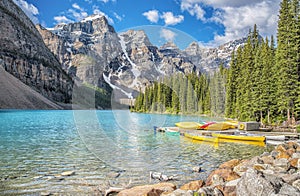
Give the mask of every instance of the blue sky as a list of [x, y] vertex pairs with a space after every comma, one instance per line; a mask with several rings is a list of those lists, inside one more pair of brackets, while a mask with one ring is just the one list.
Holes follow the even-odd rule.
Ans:
[[280, 0], [186, 0], [14, 0], [25, 12], [31, 18], [34, 23], [39, 23], [46, 27], [50, 28], [59, 23], [66, 23], [79, 21], [87, 16], [95, 13], [105, 15], [108, 19], [109, 23], [119, 32], [129, 29], [145, 29], [146, 33], [153, 32], [152, 37], [150, 34], [150, 41], [157, 45], [160, 45], [167, 41], [173, 41], [181, 47], [185, 47], [191, 41], [196, 41], [205, 46], [216, 46], [241, 37], [245, 36], [249, 30], [256, 23], [262, 36], [276, 35], [277, 22]]

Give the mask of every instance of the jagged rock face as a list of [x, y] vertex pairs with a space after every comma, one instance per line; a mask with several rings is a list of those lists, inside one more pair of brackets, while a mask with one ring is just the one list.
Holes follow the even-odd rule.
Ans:
[[52, 52], [56, 55], [63, 67], [68, 73], [84, 82], [96, 85], [105, 88], [105, 82], [109, 84], [112, 88], [121, 90], [127, 97], [130, 97], [150, 83], [157, 80], [161, 77], [178, 72], [188, 73], [195, 69], [195, 66], [189, 62], [184, 57], [176, 55], [180, 50], [173, 44], [175, 55], [171, 56], [167, 54], [168, 48], [163, 49], [159, 49], [151, 44], [145, 32], [140, 30], [131, 30], [118, 34], [114, 30], [107, 22], [104, 16], [97, 15], [93, 15], [77, 23], [63, 24], [58, 25], [52, 29], [47, 29], [37, 26], [43, 38], [45, 43]]
[[232, 52], [236, 50], [238, 47], [242, 46], [246, 43], [247, 39], [248, 38], [242, 38], [237, 40], [231, 41], [218, 47], [214, 48], [201, 48], [198, 43], [194, 42], [191, 43], [183, 52], [191, 62], [197, 66], [197, 69], [203, 72], [209, 73], [213, 71], [217, 70], [222, 62], [225, 67], [229, 67]]
[[62, 69], [59, 63], [55, 57], [45, 45], [42, 38], [29, 18], [23, 13], [21, 9], [10, 0], [0, 0], [0, 27], [1, 31], [0, 44], [1, 45], [0, 52], [0, 66], [4, 66], [5, 70], [46, 97], [58, 102], [63, 102], [67, 103], [71, 102], [73, 81]]
[[48, 48], [56, 55], [63, 67], [70, 75], [75, 76], [83, 82], [85, 82], [105, 88], [106, 86], [102, 76], [107, 64], [121, 54], [120, 46], [118, 41], [118, 37], [113, 28], [107, 22], [106, 18], [104, 16], [94, 15], [87, 18], [80, 22], [60, 25], [57, 26], [50, 31], [39, 26], [38, 28]]
[[182, 51], [172, 42], [168, 42], [159, 48], [152, 45], [144, 31], [140, 30], [131, 30], [117, 34], [111, 25], [109, 25], [105, 17], [100, 15], [93, 15], [79, 22], [67, 24], [62, 24], [58, 25], [52, 29], [45, 29], [39, 26], [37, 27], [41, 34], [46, 44], [59, 60], [63, 68], [71, 75], [85, 82], [105, 88], [107, 82], [113, 89], [117, 89], [128, 97], [134, 96], [135, 92], [144, 89], [146, 85], [163, 77], [178, 73], [182, 73], [187, 74], [193, 72], [199, 73], [212, 71], [218, 68], [222, 61], [226, 66], [229, 61], [232, 50], [235, 49], [235, 43], [221, 46], [219, 48], [209, 49], [201, 48], [196, 42], [192, 43], [187, 49]]

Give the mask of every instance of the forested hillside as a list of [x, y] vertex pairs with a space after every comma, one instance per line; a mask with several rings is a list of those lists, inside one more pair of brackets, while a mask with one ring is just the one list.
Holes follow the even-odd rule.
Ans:
[[287, 120], [288, 123], [293, 123], [294, 119], [300, 119], [300, 17], [299, 0], [282, 0], [281, 5], [278, 23], [277, 42], [275, 43], [273, 36], [269, 39], [260, 37], [256, 24], [249, 33], [247, 43], [233, 52], [229, 69], [225, 69], [221, 64], [219, 70], [212, 75], [208, 76], [203, 74], [198, 75], [194, 74], [186, 75], [179, 74], [171, 77], [147, 87], [144, 94], [140, 94], [137, 99], [135, 107], [135, 111], [144, 112], [153, 112], [190, 113], [207, 114], [215, 116], [223, 116], [231, 118], [236, 118], [244, 121], [251, 120], [255, 120], [267, 123], [278, 122]]

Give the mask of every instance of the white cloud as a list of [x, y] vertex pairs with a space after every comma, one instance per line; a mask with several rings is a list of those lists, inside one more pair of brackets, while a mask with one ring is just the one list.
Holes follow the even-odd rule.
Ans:
[[162, 29], [160, 32], [160, 37], [165, 39], [167, 41], [174, 41], [175, 38], [177, 34], [174, 32], [170, 30], [166, 29]]
[[86, 2], [90, 4], [94, 1], [91, 0], [83, 0]]
[[123, 19], [123, 17], [119, 15], [115, 12], [113, 13], [115, 18], [119, 21], [122, 21]]
[[77, 3], [73, 3], [75, 4], [72, 4], [72, 7], [81, 11], [83, 11], [83, 10]]
[[276, 35], [278, 12], [279, 8], [280, 0], [237, 0], [226, 1], [222, 0], [181, 0], [181, 11], [188, 11], [191, 15], [195, 16], [199, 19], [195, 11], [198, 5], [209, 6], [213, 8], [213, 16], [205, 21], [217, 23], [224, 26], [224, 35], [215, 34], [214, 40], [207, 44], [211, 45], [217, 45], [222, 44], [231, 40], [239, 38], [244, 36], [253, 28], [254, 24], [257, 24], [259, 32], [262, 36]]
[[161, 17], [163, 20], [164, 18], [165, 25], [175, 25], [179, 23], [183, 22], [184, 18], [185, 17], [181, 15], [175, 16], [174, 16], [172, 12], [164, 12]]
[[240, 7], [242, 6], [255, 4], [261, 2], [265, 0], [232, 0], [228, 1], [222, 0], [181, 0], [181, 7], [182, 9], [188, 7], [192, 6], [196, 4], [203, 4], [211, 6], [215, 8], [232, 7]]
[[[108, 3], [110, 0], [98, 0], [99, 1], [103, 2], [104, 3]], [[116, 2], [116, 0], [112, 0], [110, 1], [115, 2]]]
[[[80, 21], [87, 17], [89, 15], [84, 8], [80, 7], [77, 3], [73, 3], [71, 8], [66, 11], [61, 13], [60, 16], [55, 16], [54, 19], [57, 23], [68, 23], [76, 21]], [[92, 8], [93, 10], [93, 14], [97, 14], [105, 16], [108, 21], [110, 24], [114, 24], [114, 20], [111, 18], [106, 14], [99, 9], [99, 7], [94, 5]], [[118, 20], [122, 19], [119, 15], [115, 15], [115, 16]]]
[[100, 10], [98, 6], [93, 6], [93, 13], [95, 14], [99, 14], [105, 16], [107, 20], [110, 24], [114, 24], [114, 20], [106, 14]]
[[254, 24], [257, 24], [259, 32], [262, 36], [276, 35], [277, 23], [277, 15], [279, 8], [279, 1], [277, 5], [277, 3], [267, 1], [263, 1], [253, 5], [248, 6], [248, 5], [240, 7], [224, 7], [223, 12], [219, 12], [211, 19], [221, 24], [225, 27], [225, 35], [215, 35], [214, 42], [218, 44], [224, 43], [230, 40], [245, 36], [248, 33], [249, 29], [253, 29]]
[[181, 10], [184, 11], [186, 10], [187, 11], [191, 14], [189, 15], [195, 16], [199, 20], [205, 21], [205, 16], [204, 18], [205, 12], [201, 7], [200, 5], [196, 3], [197, 4], [193, 4], [189, 2], [185, 2], [183, 1], [181, 5]]
[[38, 14], [39, 16], [39, 12], [38, 10], [34, 5], [29, 3], [25, 0], [13, 0], [24, 12], [31, 20], [34, 24], [40, 23], [39, 22], [39, 21], [37, 17]]
[[159, 19], [159, 12], [156, 10], [149, 10], [148, 12], [144, 12], [143, 15], [144, 16], [151, 22], [153, 23], [157, 23]]
[[68, 12], [68, 14], [71, 14], [73, 18], [77, 21], [79, 21], [83, 19], [88, 16], [88, 13], [84, 11], [78, 9], [74, 10], [75, 9], [69, 9]]
[[71, 8], [64, 12], [59, 16], [55, 16], [54, 19], [57, 23], [68, 23], [76, 21], [79, 21], [87, 17], [88, 15], [84, 8], [80, 7], [77, 3], [73, 3]]
[[55, 16], [54, 19], [57, 23], [67, 23], [74, 22], [70, 19], [69, 19], [65, 16]]

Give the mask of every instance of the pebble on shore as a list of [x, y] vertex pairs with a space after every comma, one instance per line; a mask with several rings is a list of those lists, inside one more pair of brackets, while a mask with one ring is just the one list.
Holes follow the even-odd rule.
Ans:
[[254, 195], [258, 196], [273, 195], [291, 195], [295, 196], [300, 195], [300, 145], [296, 142], [290, 141], [283, 144], [277, 145], [271, 153], [266, 152], [259, 156], [254, 157], [250, 159], [241, 160], [235, 159], [226, 162], [220, 165], [218, 169], [212, 171], [205, 181], [201, 180], [189, 182], [177, 189], [173, 188], [176, 186], [170, 183], [164, 184], [162, 183], [154, 185], [144, 185], [149, 188], [145, 191], [141, 192], [139, 188], [134, 187], [120, 192], [118, 195], [125, 195], [129, 193], [133, 195], [147, 195], [156, 196], [160, 195], [169, 196], [176, 196], [183, 195], [187, 196], [200, 195], [217, 195], [232, 196], [236, 195], [241, 196], [250, 196]]

